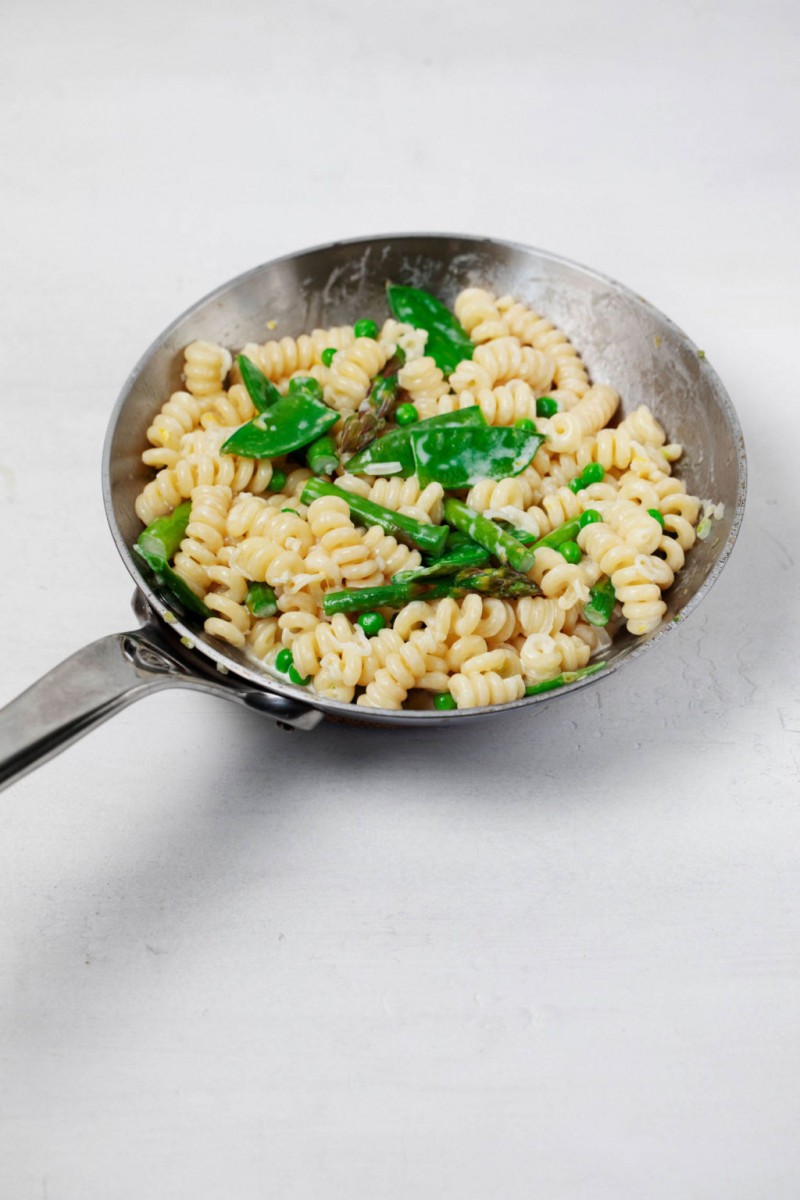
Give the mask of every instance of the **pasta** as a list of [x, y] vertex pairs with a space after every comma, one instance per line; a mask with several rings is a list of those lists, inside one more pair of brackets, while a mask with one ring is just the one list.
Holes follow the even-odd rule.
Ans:
[[[682, 454], [644, 403], [620, 417], [620, 397], [610, 384], [592, 379], [579, 351], [562, 330], [517, 298], [470, 285], [453, 302], [462, 348], [459, 361], [446, 363], [431, 329], [396, 312], [379, 326], [368, 320], [245, 345], [242, 351], [290, 411], [296, 395], [311, 395], [319, 413], [328, 410], [337, 466], [327, 472], [336, 488], [320, 495], [308, 483], [317, 477], [306, 463], [307, 442], [269, 455], [225, 450], [233, 434], [265, 421], [265, 404], [254, 394], [246, 366], [226, 347], [200, 340], [186, 347], [182, 389], [166, 397], [147, 429], [142, 461], [154, 474], [136, 497], [135, 510], [144, 526], [185, 513], [170, 566], [200, 608], [206, 633], [329, 700], [381, 709], [500, 706], [593, 669], [622, 627], [637, 638], [656, 630], [668, 609], [664, 596], [696, 541], [698, 523], [721, 515], [712, 503], [691, 495], [672, 469]], [[377, 455], [374, 475], [354, 463], [345, 431], [367, 429], [365, 445], [384, 432], [403, 431], [402, 408], [411, 424], [434, 417], [443, 430], [487, 429], [498, 438], [508, 428], [537, 429], [544, 438], [512, 472], [472, 476], [464, 487], [449, 487], [417, 463], [417, 474]], [[452, 525], [452, 499], [523, 547], [536, 543], [523, 569], [511, 568], [474, 533], [488, 576], [523, 578], [521, 593], [481, 592], [469, 574], [436, 576], [436, 556], [404, 529], [437, 533], [446, 516]], [[406, 573], [421, 581], [396, 602], [338, 611], [325, 607], [333, 592], [381, 596]], [[393, 371], [396, 397], [385, 411], [376, 398]], [[359, 516], [361, 502], [380, 508], [380, 520]], [[599, 618], [595, 605], [604, 588], [608, 610]]]

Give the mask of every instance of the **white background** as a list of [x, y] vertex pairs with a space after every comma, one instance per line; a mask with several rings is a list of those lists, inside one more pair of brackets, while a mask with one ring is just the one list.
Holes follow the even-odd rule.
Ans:
[[413, 230], [483, 233], [550, 249], [626, 282], [686, 328], [725, 381], [744, 428], [752, 477], [745, 525], [730, 563], [699, 611], [663, 646], [593, 689], [464, 731], [283, 733], [260, 717], [191, 693], [167, 692], [133, 707], [3, 794], [0, 804], [0, 1196], [5, 1200], [211, 1200], [221, 1197], [615, 1200], [794, 1200], [800, 1193], [798, 674], [798, 141], [800, 22], [794, 0], [582, 3], [277, 3], [272, 0], [5, 3], [0, 51], [2, 214], [0, 497], [0, 703], [91, 639], [130, 626], [130, 582], [107, 531], [100, 492], [100, 452], [110, 409], [130, 367], [171, 318], [223, 280], [277, 255], [340, 237]]

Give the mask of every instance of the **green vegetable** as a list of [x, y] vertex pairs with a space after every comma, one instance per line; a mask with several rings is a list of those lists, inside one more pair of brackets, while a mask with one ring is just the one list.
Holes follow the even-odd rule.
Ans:
[[575, 540], [580, 530], [588, 524], [602, 520], [600, 513], [593, 509], [588, 509], [578, 516], [570, 519], [535, 542], [533, 547], [534, 551], [544, 547], [559, 549], [563, 543]]
[[137, 552], [153, 569], [170, 563], [183, 539], [190, 519], [191, 509], [191, 501], [187, 500], [174, 509], [171, 513], [155, 519], [140, 534], [135, 545]]
[[205, 620], [215, 615], [203, 601], [189, 586], [183, 579], [169, 564], [154, 570], [154, 578], [159, 587], [167, 592], [189, 612]]
[[594, 483], [601, 482], [605, 476], [605, 470], [601, 463], [597, 462], [593, 462], [588, 464], [578, 476], [571, 481], [568, 485], [571, 491], [576, 494], [579, 491], [589, 486]]
[[603, 577], [590, 589], [589, 598], [584, 606], [583, 615], [584, 619], [591, 625], [601, 627], [607, 624], [612, 614], [616, 601], [616, 591], [609, 577]]
[[[382, 375], [377, 376], [368, 395], [369, 402], [375, 410], [386, 410], [389, 405], [393, 403], [397, 395], [399, 387], [397, 373], [386, 376]], [[387, 412], [383, 411], [382, 415], [388, 416]]]
[[371, 638], [377, 635], [386, 625], [386, 621], [384, 617], [381, 613], [374, 611], [365, 611], [360, 614], [357, 620], [357, 624], [361, 627], [366, 635]]
[[371, 611], [377, 608], [399, 609], [412, 600], [419, 599], [428, 600], [442, 598], [451, 594], [452, 578], [429, 580], [413, 580], [403, 583], [344, 589], [325, 593], [322, 599], [323, 611], [327, 617], [340, 613]]
[[558, 411], [558, 403], [554, 398], [545, 396], [536, 399], [536, 413], [537, 417], [548, 418], [554, 416]]
[[536, 432], [504, 426], [423, 428], [418, 426], [411, 429], [411, 442], [417, 475], [423, 487], [432, 482], [438, 482], [446, 489], [464, 488], [486, 479], [501, 479], [520, 474], [530, 462], [544, 440], [544, 436]]
[[355, 323], [354, 328], [354, 333], [356, 338], [363, 337], [373, 339], [377, 339], [378, 333], [378, 326], [373, 320], [365, 319]]
[[476, 592], [485, 596], [507, 599], [513, 599], [540, 594], [540, 587], [524, 573], [508, 565], [492, 568], [472, 567], [462, 568], [453, 578], [454, 587], [459, 593]]
[[400, 608], [414, 599], [434, 600], [445, 597], [462, 598], [472, 591], [485, 596], [512, 599], [522, 596], [539, 594], [539, 587], [526, 576], [508, 566], [483, 570], [477, 567], [466, 568], [447, 578], [416, 579], [371, 587], [353, 588], [324, 594], [322, 602], [325, 615], [383, 608]]
[[397, 372], [405, 358], [404, 352], [398, 348], [393, 357], [383, 368], [383, 372], [374, 379], [367, 397], [368, 404], [346, 418], [338, 436], [338, 447], [341, 455], [357, 453], [370, 445], [384, 430], [397, 402], [399, 391]]
[[158, 586], [167, 592], [190, 612], [205, 619], [213, 615], [211, 611], [182, 578], [169, 564], [185, 535], [191, 512], [191, 502], [187, 501], [180, 505], [170, 514], [157, 518], [143, 530], [133, 547], [134, 553], [143, 560], [152, 573]]
[[323, 390], [321, 385], [314, 377], [302, 376], [295, 376], [289, 381], [288, 390], [288, 394], [301, 393], [308, 393], [315, 399], [323, 401]]
[[399, 583], [422, 578], [434, 578], [447, 576], [467, 566], [485, 566], [490, 561], [490, 554], [486, 549], [470, 539], [466, 537], [461, 543], [445, 549], [445, 553], [433, 563], [397, 573], [392, 578], [393, 582]]
[[[436, 427], [486, 426], [485, 419], [478, 405], [421, 420], [414, 425], [413, 430], [409, 427], [394, 430], [375, 440], [359, 453], [347, 461], [347, 471], [355, 474], [403, 475], [407, 476], [414, 473], [415, 465], [411, 439], [412, 432]], [[394, 469], [386, 470], [387, 465]]]
[[444, 516], [447, 522], [466, 534], [502, 563], [508, 563], [515, 569], [524, 573], [532, 567], [535, 556], [532, 549], [526, 547], [517, 539], [493, 521], [472, 509], [459, 500], [450, 498], [445, 501]]
[[330, 475], [338, 467], [339, 459], [334, 439], [329, 435], [323, 435], [309, 446], [306, 453], [307, 464], [313, 473], [319, 475]]
[[258, 458], [274, 457], [308, 445], [327, 431], [339, 418], [339, 414], [312, 396], [308, 391], [299, 389], [281, 398], [270, 408], [236, 430], [221, 447], [222, 453]]
[[306, 483], [301, 497], [303, 502], [308, 504], [324, 496], [336, 496], [347, 503], [351, 513], [361, 523], [367, 526], [377, 525], [396, 538], [417, 547], [422, 551], [434, 555], [441, 553], [449, 532], [445, 526], [426, 524], [357, 496], [319, 478], [312, 478]]
[[299, 686], [307, 686], [311, 679], [311, 676], [301, 677], [299, 673], [293, 665], [288, 668], [288, 676], [291, 682]]
[[238, 355], [237, 360], [243, 383], [254, 406], [259, 413], [264, 412], [281, 398], [281, 394], [275, 386], [252, 360], [243, 355]]
[[453, 696], [448, 692], [438, 693], [433, 695], [433, 708], [440, 711], [448, 711], [457, 709], [457, 704]]
[[253, 582], [249, 585], [245, 600], [246, 607], [255, 618], [263, 618], [273, 616], [278, 610], [276, 595], [273, 589], [265, 583], [259, 582]]
[[496, 522], [501, 528], [510, 533], [525, 546], [533, 546], [537, 539], [537, 535], [528, 530], [514, 526], [512, 522], [500, 518], [496, 518]]
[[514, 427], [532, 432], [536, 432], [536, 426], [533, 420], [529, 418], [521, 418], [514, 422]]
[[407, 402], [399, 405], [396, 410], [394, 415], [396, 423], [401, 426], [407, 426], [415, 423], [419, 421], [419, 412], [412, 403]]
[[602, 515], [595, 509], [590, 508], [583, 512], [578, 519], [580, 528], [582, 529], [587, 525], [593, 523], [602, 522]]
[[574, 540], [567, 540], [558, 545], [558, 550], [568, 563], [573, 564], [580, 563], [582, 556], [582, 552], [579, 545]]
[[535, 684], [526, 686], [525, 695], [530, 696], [542, 693], [562, 687], [575, 682], [580, 679], [595, 673], [607, 666], [606, 661], [601, 661], [573, 671], [565, 672], [550, 680]]
[[285, 647], [279, 651], [276, 656], [274, 665], [277, 670], [283, 673], [288, 672], [293, 666], [293, 656], [291, 650]]
[[663, 514], [657, 508], [652, 508], [647, 510], [648, 514], [656, 520], [661, 525], [662, 529], [665, 528], [665, 523]]
[[330, 367], [332, 363], [333, 359], [337, 352], [336, 347], [329, 347], [321, 352], [320, 359], [323, 365]]
[[426, 355], [432, 358], [445, 375], [449, 375], [462, 360], [472, 358], [474, 346], [469, 336], [451, 311], [432, 295], [419, 289], [388, 284], [387, 291], [389, 306], [396, 319], [427, 331], [428, 335], [425, 351]]
[[273, 470], [268, 489], [273, 492], [280, 492], [285, 487], [287, 480], [287, 476], [285, 472], [281, 470]]

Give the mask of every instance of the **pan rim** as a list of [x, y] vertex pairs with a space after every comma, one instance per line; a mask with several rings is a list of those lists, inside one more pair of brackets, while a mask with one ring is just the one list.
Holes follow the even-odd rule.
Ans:
[[747, 464], [743, 432], [728, 392], [711, 363], [702, 355], [702, 367], [727, 419], [736, 451], [737, 479], [736, 501], [728, 534], [704, 582], [669, 621], [629, 649], [621, 660], [561, 688], [502, 704], [448, 711], [370, 709], [319, 696], [265, 672], [266, 668], [249, 667], [201, 639], [175, 615], [142, 574], [118, 526], [114, 512], [111, 481], [112, 445], [119, 419], [137, 378], [175, 330], [196, 312], [265, 269], [315, 254], [342, 248], [365, 248], [379, 242], [455, 241], [504, 248], [569, 268], [613, 289], [666, 324], [684, 345], [700, 355], [697, 345], [676, 322], [639, 293], [614, 278], [567, 257], [520, 242], [483, 235], [435, 232], [374, 234], [322, 243], [272, 258], [232, 277], [202, 296], [171, 321], [149, 344], [127, 375], [110, 414], [102, 451], [102, 493], [106, 516], [115, 545], [137, 588], [146, 596], [149, 605], [173, 635], [201, 653], [224, 678], [231, 676], [251, 689], [276, 694], [345, 720], [358, 714], [358, 723], [418, 726], [508, 712], [564, 696], [584, 686], [594, 684], [656, 646], [686, 620], [708, 594], [729, 559], [741, 529], [747, 492]]

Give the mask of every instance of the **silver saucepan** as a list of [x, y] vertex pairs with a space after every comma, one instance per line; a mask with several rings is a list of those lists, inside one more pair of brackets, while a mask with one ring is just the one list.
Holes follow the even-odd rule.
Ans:
[[121, 556], [136, 585], [133, 608], [141, 627], [101, 639], [71, 656], [0, 711], [0, 787], [11, 782], [134, 700], [164, 687], [189, 687], [244, 704], [291, 728], [310, 730], [323, 718], [354, 720], [354, 707], [321, 697], [257, 666], [238, 651], [177, 619], [143, 574], [130, 549], [142, 528], [134, 512], [134, 499], [151, 474], [140, 462], [148, 425], [168, 395], [181, 386], [182, 348], [200, 338], [235, 348], [265, 338], [266, 321], [278, 320], [280, 336], [353, 321], [355, 315], [384, 312], [386, 280], [425, 288], [450, 303], [461, 288], [478, 285], [517, 296], [565, 330], [577, 346], [594, 380], [612, 384], [623, 396], [623, 413], [647, 402], [674, 441], [686, 447], [679, 471], [691, 493], [724, 505], [724, 517], [713, 522], [710, 537], [694, 546], [666, 599], [669, 607], [660, 628], [643, 640], [618, 633], [604, 670], [561, 690], [522, 699], [510, 705], [446, 712], [357, 709], [357, 723], [400, 727], [460, 722], [543, 702], [574, 688], [601, 684], [602, 678], [673, 633], [677, 617], [686, 617], [707, 593], [731, 553], [742, 518], [746, 486], [745, 452], [738, 420], [718, 376], [682, 331], [638, 295], [602, 275], [545, 252], [485, 237], [402, 235], [341, 242], [287, 256], [254, 269], [223, 285], [183, 314], [159, 336], [129, 375], [111, 417], [103, 457], [103, 496], [111, 530]]

